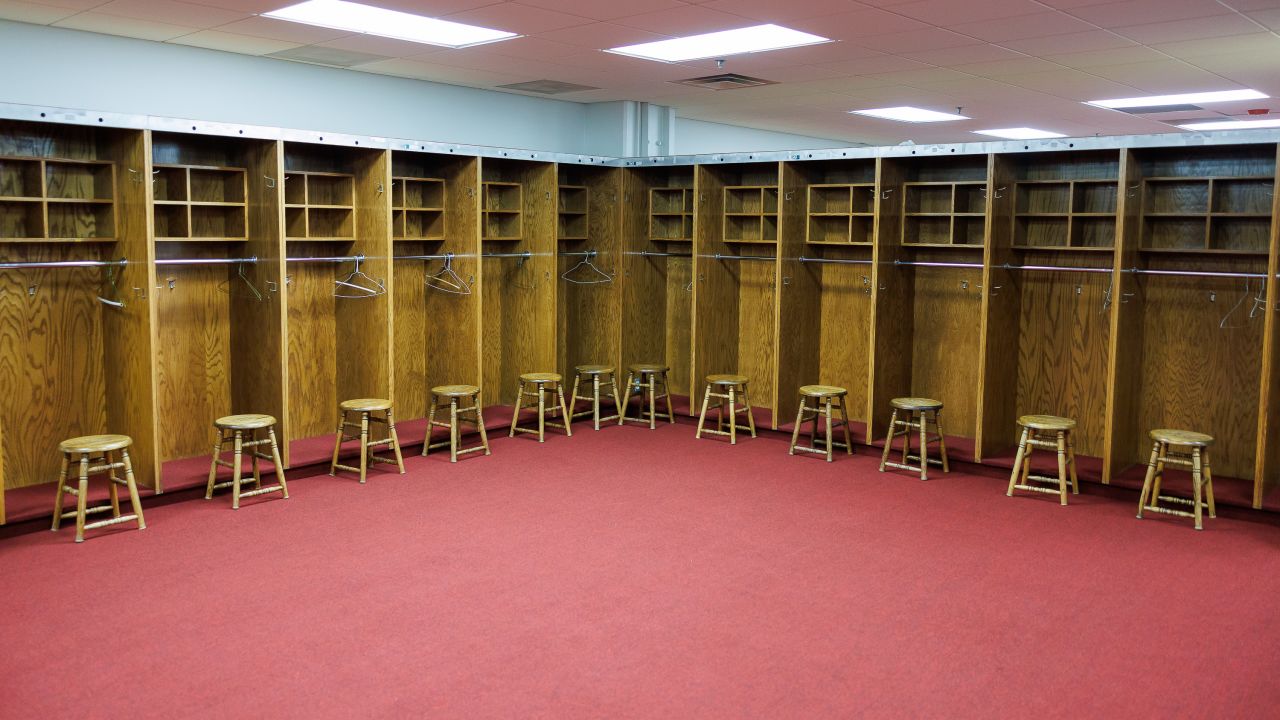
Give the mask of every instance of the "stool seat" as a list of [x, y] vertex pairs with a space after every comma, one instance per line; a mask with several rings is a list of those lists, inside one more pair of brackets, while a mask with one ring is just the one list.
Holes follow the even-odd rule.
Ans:
[[1075, 429], [1077, 423], [1072, 419], [1049, 415], [1026, 415], [1019, 417], [1017, 422], [1021, 426], [1037, 430], [1052, 431], [1063, 431]]
[[362, 398], [360, 399], [354, 399], [341, 402], [339, 406], [342, 411], [353, 412], [384, 411], [391, 409], [391, 401], [386, 399], [374, 398]]
[[438, 396], [447, 397], [469, 397], [478, 394], [480, 390], [477, 386], [462, 384], [455, 384], [453, 385], [445, 385], [433, 387], [431, 393]]
[[1209, 435], [1191, 431], [1172, 429], [1156, 429], [1149, 432], [1150, 438], [1154, 441], [1172, 445], [1191, 447], [1210, 447], [1214, 442], [1214, 438]]
[[78, 437], [59, 442], [59, 450], [64, 453], [93, 453], [119, 450], [130, 446], [132, 442], [130, 436], [113, 434], [105, 434]]
[[664, 373], [669, 371], [669, 367], [665, 365], [640, 363], [629, 365], [628, 369], [631, 373], [638, 374], [643, 374]]
[[806, 385], [799, 388], [799, 393], [804, 396], [817, 398], [842, 396], [847, 394], [847, 389], [838, 386], [818, 385]]
[[215, 426], [222, 429], [245, 430], [266, 428], [275, 424], [276, 420], [273, 416], [262, 414], [242, 414], [220, 417], [215, 422]]
[[525, 373], [520, 375], [520, 380], [526, 382], [537, 383], [558, 382], [562, 379], [560, 374], [549, 372], [536, 372], [532, 373]]
[[743, 375], [729, 374], [715, 374], [706, 376], [706, 382], [712, 385], [724, 386], [727, 385], [740, 385], [748, 382], [749, 378]]
[[606, 365], [580, 365], [575, 367], [575, 372], [582, 375], [589, 376], [605, 374], [609, 374], [613, 372], [612, 366]]
[[891, 407], [902, 410], [937, 410], [943, 407], [943, 402], [934, 399], [918, 397], [900, 397], [891, 400]]

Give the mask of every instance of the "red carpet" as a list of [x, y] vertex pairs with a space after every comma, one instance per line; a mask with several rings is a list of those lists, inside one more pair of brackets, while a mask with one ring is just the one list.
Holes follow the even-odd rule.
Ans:
[[146, 506], [149, 528], [97, 531], [76, 547], [72, 531], [27, 533], [0, 541], [7, 607], [0, 638], [0, 693], [9, 717], [607, 717], [788, 718], [941, 716], [958, 717], [1270, 716], [1280, 699], [1274, 671], [1280, 632], [1273, 616], [1280, 590], [1280, 531], [1271, 515], [1237, 510], [1194, 531], [1189, 520], [1161, 517], [1136, 521], [1130, 492], [1089, 488], [1064, 509], [1051, 496], [1004, 497], [1002, 477], [940, 472], [925, 484], [905, 474], [877, 474], [873, 451], [827, 464], [816, 456], [789, 457], [781, 434], [742, 442], [695, 441], [685, 423], [652, 431], [633, 425], [547, 439], [494, 437], [494, 455], [451, 465], [445, 456], [406, 456], [407, 476], [378, 472], [362, 487], [351, 477], [298, 479], [290, 500], [255, 497], [233, 512], [228, 498]]

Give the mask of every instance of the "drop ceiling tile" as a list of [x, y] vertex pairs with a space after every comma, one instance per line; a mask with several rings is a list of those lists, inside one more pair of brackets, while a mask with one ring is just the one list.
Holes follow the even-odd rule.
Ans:
[[393, 57], [409, 57], [448, 50], [442, 47], [396, 39], [363, 34], [355, 34], [320, 43], [314, 43], [318, 46], [360, 53], [365, 53]]
[[1165, 55], [1153, 49], [1141, 46], [1132, 46], [1124, 48], [1076, 53], [1057, 54], [1043, 56], [1046, 60], [1072, 68], [1086, 68], [1137, 63], [1142, 62], [1167, 60]]
[[533, 34], [591, 23], [591, 19], [511, 2], [498, 3], [443, 16], [443, 19], [522, 34]]
[[215, 50], [253, 55], [263, 55], [302, 46], [297, 43], [223, 32], [215, 30], [204, 30], [172, 39], [169, 43], [200, 47]]
[[1274, 0], [1222, 0], [1223, 4], [1238, 12], [1246, 12], [1258, 10], [1264, 10], [1280, 8], [1280, 1]]
[[1118, 29], [1117, 33], [1138, 42], [1149, 45], [1182, 41], [1220, 38], [1224, 45], [1230, 45], [1230, 37], [1257, 33], [1260, 29], [1257, 24], [1242, 15], [1235, 14], [1179, 20], [1130, 26]]
[[919, 1], [894, 6], [892, 11], [936, 26], [949, 27], [956, 25], [1043, 12], [1045, 7], [1031, 0], [984, 0], [980, 2], [956, 2], [952, 0], [917, 0]]
[[[1280, 48], [1280, 37], [1271, 32], [1258, 32], [1253, 34], [1233, 36], [1227, 40], [1219, 38], [1211, 38], [1200, 40], [1191, 40], [1153, 45], [1154, 49], [1180, 59], [1192, 60], [1198, 58], [1229, 54], [1242, 54], [1254, 52], [1273, 56]], [[1265, 60], [1259, 55], [1258, 62], [1271, 62]]]
[[940, 67], [932, 67], [924, 69], [909, 70], [872, 74], [867, 77], [885, 80], [898, 85], [913, 86], [923, 83], [931, 83], [940, 84], [964, 77], [964, 73]]
[[1231, 11], [1215, 0], [1125, 0], [1103, 5], [1090, 5], [1071, 9], [1070, 13], [1076, 17], [1102, 27], [1115, 28], [1148, 23], [1157, 18], [1167, 21], [1227, 14]]
[[862, 4], [853, 0], [800, 0], [793, 2], [778, 2], [778, 0], [715, 0], [701, 4], [706, 8], [743, 16], [763, 22], [783, 24], [793, 20], [850, 12], [865, 8]]
[[1030, 39], [1001, 41], [1000, 45], [1009, 49], [1040, 57], [1057, 54], [1095, 51], [1134, 46], [1133, 41], [1106, 30], [1091, 30], [1082, 32], [1075, 32]]
[[0, 19], [36, 24], [47, 25], [75, 14], [77, 10], [12, 0], [0, 0]]
[[[193, 0], [198, 4], [216, 8], [253, 14], [259, 14], [281, 8], [291, 4], [290, 0]], [[53, 0], [57, 2], [64, 2], [68, 0]]]
[[579, 53], [583, 50], [577, 46], [545, 40], [535, 36], [525, 36], [492, 44], [494, 50], [509, 57], [539, 59], [551, 59]]
[[1090, 72], [1099, 76], [1140, 89], [1146, 93], [1159, 94], [1234, 89], [1230, 83], [1215, 75], [1176, 59], [1123, 65], [1110, 65], [1090, 68]]
[[1252, 12], [1248, 13], [1248, 17], [1255, 21], [1272, 30], [1280, 30], [1280, 9], [1275, 10], [1269, 10]]
[[47, 5], [52, 7], [72, 9], [79, 11], [83, 11], [90, 10], [99, 5], [103, 4], [106, 0], [35, 0], [34, 4]]
[[1094, 26], [1065, 14], [1057, 12], [1043, 12], [1041, 13], [952, 26], [953, 31], [991, 42], [996, 43], [1057, 35], [1071, 34], [1093, 30]]
[[846, 41], [834, 42], [739, 56], [729, 58], [730, 62], [749, 59], [753, 63], [761, 65], [810, 65], [879, 56], [885, 53]]
[[189, 27], [210, 28], [222, 25], [249, 17], [249, 12], [225, 10], [196, 4], [166, 0], [114, 0], [94, 8], [93, 12], [129, 18], [135, 18]]
[[595, 20], [612, 20], [630, 15], [669, 10], [687, 4], [678, 0], [628, 0], [628, 2], [592, 2], [588, 0], [517, 0], [521, 4], [577, 16], [585, 17]]
[[889, 53], [898, 53], [906, 49], [916, 51], [937, 50], [981, 44], [978, 40], [968, 36], [938, 28], [926, 28], [896, 33], [888, 33], [860, 38], [857, 42], [865, 47]]
[[967, 64], [954, 66], [954, 69], [967, 74], [990, 78], [997, 78], [1008, 75], [1025, 74], [1033, 72], [1043, 72], [1061, 69], [1058, 65], [1038, 58], [1026, 57]]
[[56, 22], [53, 26], [156, 41], [164, 41], [199, 31], [200, 28], [188, 27], [90, 12], [83, 12]]
[[990, 44], [979, 44], [949, 48], [920, 51], [911, 51], [900, 53], [904, 57], [933, 65], [946, 66], [1021, 58], [1027, 55]]
[[1083, 72], [1071, 70], [1056, 70], [1043, 72], [1003, 76], [1001, 81], [1009, 84], [1066, 99], [1079, 102], [1104, 98], [1133, 96], [1136, 88]]
[[836, 39], [863, 38], [930, 28], [928, 24], [890, 12], [873, 8], [850, 12], [796, 20], [789, 23], [788, 27]]
[[667, 39], [669, 36], [611, 23], [592, 23], [548, 32], [537, 33], [539, 39], [593, 49], [601, 49], [649, 42]]
[[701, 6], [687, 5], [680, 7], [662, 11], [632, 15], [614, 20], [617, 24], [672, 36], [683, 36], [750, 26], [758, 23], [750, 18], [709, 9]]
[[822, 68], [854, 75], [864, 76], [890, 72], [931, 68], [930, 65], [902, 57], [890, 55], [881, 55], [881, 56], [831, 63], [823, 63], [818, 66]]
[[219, 31], [246, 35], [301, 44], [312, 44], [332, 40], [352, 34], [346, 31], [324, 28], [298, 23], [288, 22], [265, 17], [253, 17], [218, 27]]

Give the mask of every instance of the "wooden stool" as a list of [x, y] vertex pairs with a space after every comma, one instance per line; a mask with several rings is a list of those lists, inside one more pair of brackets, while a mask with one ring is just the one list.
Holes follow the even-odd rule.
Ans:
[[[656, 419], [662, 417], [674, 424], [674, 416], [669, 391], [667, 375], [670, 367], [663, 365], [642, 363], [630, 365], [626, 384], [628, 389], [624, 400], [619, 419], [619, 426], [627, 421], [645, 423], [653, 430], [656, 426]], [[637, 418], [626, 417], [626, 411], [632, 398], [636, 393], [641, 395], [640, 409]], [[667, 410], [665, 414], [657, 413], [657, 398], [666, 398]], [[646, 391], [648, 398], [648, 410], [646, 411], [644, 402]], [[661, 393], [656, 390], [660, 383]]]
[[[1067, 483], [1068, 479], [1068, 467], [1072, 494], [1079, 494], [1076, 466], [1071, 438], [1076, 422], [1071, 419], [1048, 415], [1026, 415], [1018, 418], [1018, 425], [1023, 428], [1006, 495], [1011, 497], [1015, 489], [1059, 495], [1061, 505], [1065, 507], [1068, 503]], [[1058, 462], [1058, 476], [1054, 478], [1030, 474], [1033, 448], [1056, 450]], [[1028, 484], [1032, 482], [1050, 483], [1056, 486], [1051, 488]], [[1055, 440], [1045, 440], [1038, 437], [1042, 433], [1055, 436]]]
[[[338, 469], [359, 473], [359, 482], [363, 485], [366, 481], [367, 467], [370, 462], [378, 462], [397, 465], [400, 474], [405, 474], [404, 465], [393, 418], [392, 405], [388, 399], [365, 398], [345, 401], [339, 404], [340, 418], [337, 429], [329, 476], [335, 476]], [[360, 466], [356, 467], [339, 464], [338, 459], [340, 448], [343, 441], [360, 441]], [[385, 424], [389, 433], [386, 439], [370, 442], [369, 437], [369, 427], [371, 422]], [[394, 459], [381, 457], [373, 454], [370, 449], [384, 445], [390, 445], [395, 455]], [[346, 421], [349, 413], [358, 413], [360, 417], [359, 423]], [[358, 427], [360, 431], [358, 435], [349, 435], [345, 432], [348, 427], [354, 428]], [[383, 417], [375, 416], [376, 411], [384, 413]]]
[[[591, 416], [593, 420], [595, 430], [599, 431], [601, 421], [619, 419], [622, 405], [613, 367], [605, 365], [580, 365], [575, 367], [575, 377], [569, 405], [570, 409], [569, 423], [578, 418]], [[601, 388], [609, 386], [615, 402], [615, 414], [602, 417], [600, 411]], [[584, 376], [590, 378], [592, 390], [591, 396], [580, 396], [577, 391]], [[577, 400], [587, 400], [592, 402], [591, 410], [575, 412]]]
[[[84, 531], [135, 520], [140, 531], [146, 527], [127, 448], [132, 444], [131, 438], [124, 435], [107, 434], [78, 437], [60, 442], [59, 449], [63, 455], [57, 487], [51, 530], [57, 532], [64, 517], [76, 517], [76, 543], [84, 542]], [[87, 508], [89, 475], [107, 473], [110, 493], [110, 504]], [[117, 485], [126, 485], [133, 513], [128, 515], [121, 515]], [[74, 487], [67, 485], [68, 470], [72, 460], [79, 464], [78, 486]], [[77, 507], [74, 511], [63, 512], [63, 493], [71, 493], [77, 497]], [[112, 518], [87, 524], [86, 515], [110, 510]], [[123, 468], [125, 476], [123, 480], [115, 476], [114, 471]], [[113, 454], [118, 452], [119, 460], [113, 459]]]
[[[517, 400], [508, 437], [514, 437], [517, 432], [536, 433], [540, 443], [545, 441], [545, 430], [547, 426], [564, 429], [567, 436], [571, 436], [570, 419], [566, 405], [561, 374], [556, 373], [525, 373], [520, 376]], [[538, 425], [537, 429], [517, 427], [525, 395], [537, 396], [537, 415]], [[547, 410], [545, 394], [552, 391], [558, 399], [558, 405], [553, 400], [552, 413], [559, 413], [564, 420], [564, 424], [547, 422], [546, 417]]]
[[[756, 430], [748, 394], [748, 378], [742, 375], [722, 374], [715, 374], [705, 377], [707, 383], [695, 438], [700, 439], [703, 433], [716, 435], [729, 436], [731, 444], [736, 444], [737, 429], [749, 430], [752, 438], [756, 437]], [[717, 429], [713, 430], [703, 428], [711, 397], [720, 399], [718, 406]], [[737, 416], [746, 412], [748, 424], [744, 426], [738, 425]], [[728, 405], [728, 431], [724, 430], [726, 415], [726, 400]]]
[[[833, 462], [833, 447], [843, 447], [848, 455], [854, 453], [846, 407], [847, 389], [835, 386], [819, 385], [807, 385], [800, 388], [800, 404], [797, 414], [789, 451], [789, 455], [794, 455], [796, 451], [824, 454], [827, 462]], [[833, 410], [838, 409], [845, 439], [843, 443], [834, 441], [832, 426]], [[799, 445], [799, 436], [803, 423], [810, 418], [813, 422], [811, 430], [809, 446]], [[825, 417], [825, 432], [820, 446], [818, 439], [818, 417]], [[814, 402], [812, 408], [807, 404], [810, 399]]]
[[[921, 481], [926, 480], [928, 463], [941, 464], [944, 473], [949, 472], [948, 458], [940, 418], [943, 403], [934, 399], [911, 397], [904, 397], [891, 400], [893, 411], [879, 469], [882, 473], [888, 467], [919, 472]], [[903, 436], [902, 459], [900, 463], [889, 462], [889, 456], [893, 441], [898, 436]], [[914, 431], [918, 431], [919, 441], [919, 456], [910, 455], [910, 438]], [[940, 459], [929, 458], [927, 448], [930, 442], [939, 443]], [[927, 426], [931, 419], [938, 435], [932, 437], [927, 436]], [[908, 464], [911, 459], [919, 460], [919, 467]], [[900, 411], [906, 419], [898, 420]]]
[[[1142, 489], [1137, 517], [1142, 519], [1144, 510], [1185, 517], [1194, 517], [1196, 530], [1202, 530], [1202, 510], [1207, 507], [1210, 518], [1215, 518], [1216, 514], [1209, 457], [1209, 449], [1215, 439], [1211, 436], [1195, 432], [1170, 429], [1158, 429], [1150, 431], [1150, 436], [1154, 443]], [[1189, 467], [1192, 473], [1193, 499], [1165, 496], [1160, 493], [1163, 470], [1166, 463]], [[1163, 501], [1192, 506], [1191, 512], [1158, 506], [1159, 501]]]
[[[281, 492], [285, 500], [289, 497], [274, 429], [276, 419], [270, 415], [256, 414], [243, 414], [218, 418], [213, 424], [219, 436], [215, 443], [208, 479], [205, 500], [212, 499], [214, 490], [232, 486], [232, 508], [238, 510], [241, 498], [277, 492]], [[243, 452], [247, 447], [249, 452], [255, 489], [247, 492], [241, 492], [242, 465], [241, 461]], [[259, 465], [259, 459], [272, 462], [277, 480], [275, 485], [263, 487]], [[232, 467], [232, 480], [215, 484], [218, 466]], [[219, 457], [228, 442], [233, 445], [233, 460], [229, 463]], [[255, 450], [260, 445], [270, 445], [271, 455]], [[265, 437], [258, 438], [259, 431], [265, 431]]]
[[[479, 388], [471, 385], [446, 385], [432, 388], [432, 405], [429, 413], [427, 434], [421, 455], [427, 456], [430, 449], [448, 446], [450, 450], [450, 462], [456, 463], [458, 456], [475, 452], [483, 451], [485, 455], [491, 455], [482, 414]], [[459, 450], [460, 422], [470, 422], [479, 430], [481, 444], [475, 447]], [[444, 427], [449, 429], [450, 436], [448, 440], [432, 444], [429, 440], [433, 427]], [[434, 421], [436, 411], [444, 406], [447, 400], [449, 411], [449, 423]], [[462, 416], [469, 413], [474, 413], [474, 420], [467, 420]], [[459, 407], [462, 400], [470, 402], [471, 406]]]

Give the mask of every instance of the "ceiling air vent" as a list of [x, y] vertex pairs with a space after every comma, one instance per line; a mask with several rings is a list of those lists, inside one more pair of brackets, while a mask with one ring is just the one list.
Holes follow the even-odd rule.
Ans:
[[772, 81], [747, 76], [735, 73], [724, 73], [715, 75], [672, 81], [678, 84], [713, 90], [730, 90], [776, 84]]
[[392, 59], [387, 56], [338, 49], [319, 46], [304, 46], [267, 54], [265, 57], [269, 57], [332, 67], [347, 68], [378, 61]]
[[501, 89], [506, 89], [550, 95], [554, 95], [600, 89], [596, 87], [546, 79], [497, 86]]

